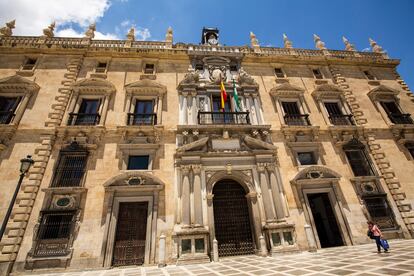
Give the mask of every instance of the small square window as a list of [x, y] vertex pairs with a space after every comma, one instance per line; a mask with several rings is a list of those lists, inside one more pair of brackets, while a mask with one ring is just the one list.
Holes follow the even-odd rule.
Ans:
[[283, 78], [285, 77], [284, 73], [281, 68], [276, 68], [274, 69], [276, 77], [279, 78]]
[[233, 72], [237, 72], [238, 71], [237, 66], [238, 65], [230, 65], [230, 71]]
[[281, 244], [281, 238], [279, 233], [271, 233], [271, 235], [273, 246], [280, 246]]
[[144, 73], [147, 74], [154, 74], [155, 69], [155, 65], [150, 63], [149, 63], [145, 64], [145, 66]]
[[195, 239], [195, 252], [198, 253], [204, 253], [205, 249], [204, 243], [204, 239], [202, 238], [198, 239]]
[[183, 239], [181, 242], [181, 248], [182, 246], [181, 250], [182, 254], [186, 254], [191, 253], [191, 239]]
[[195, 70], [198, 71], [204, 71], [204, 67], [203, 64], [196, 64], [195, 66]]
[[127, 170], [147, 170], [149, 165], [149, 155], [132, 155], [128, 157], [128, 163]]
[[37, 61], [37, 59], [35, 58], [27, 58], [23, 66], [22, 65], [22, 70], [33, 70], [35, 65]]
[[105, 62], [98, 62], [98, 63], [95, 70], [96, 73], [105, 73], [107, 68], [107, 63]]
[[290, 245], [293, 245], [293, 241], [292, 234], [291, 232], [283, 232], [283, 236], [285, 241], [286, 242]]
[[323, 76], [320, 70], [318, 69], [312, 69], [313, 74], [316, 79], [323, 79]]
[[297, 154], [300, 165], [312, 165], [317, 164], [314, 152], [298, 152]]
[[375, 76], [370, 73], [372, 72], [365, 70], [367, 71], [363, 71], [363, 72], [365, 76], [368, 80], [376, 80], [376, 77]]

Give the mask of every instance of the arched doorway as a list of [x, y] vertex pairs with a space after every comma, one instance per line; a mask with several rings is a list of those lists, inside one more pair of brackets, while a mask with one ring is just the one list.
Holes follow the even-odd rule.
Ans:
[[249, 214], [249, 208], [245, 191], [241, 185], [235, 181], [226, 179], [218, 182], [214, 185], [213, 192], [214, 196], [213, 201], [215, 237], [218, 243], [218, 253], [220, 257], [227, 256], [254, 254], [254, 242], [251, 227], [251, 222]]

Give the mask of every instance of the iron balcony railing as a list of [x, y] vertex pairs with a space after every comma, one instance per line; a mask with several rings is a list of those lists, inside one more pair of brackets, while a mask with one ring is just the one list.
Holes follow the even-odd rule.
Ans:
[[284, 117], [285, 122], [287, 125], [296, 126], [307, 126], [311, 125], [308, 117], [310, 116], [307, 114], [286, 114]]
[[71, 113], [69, 114], [68, 125], [96, 125], [99, 123], [100, 119], [100, 114], [96, 113]]
[[392, 122], [392, 123], [397, 124], [413, 124], [413, 121], [410, 114], [391, 113], [390, 113], [389, 112], [389, 117]]
[[13, 111], [0, 111], [0, 124], [9, 124], [15, 115]]
[[202, 125], [223, 124], [229, 124], [233, 125], [236, 124], [249, 125], [250, 123], [249, 112], [199, 112], [198, 115], [198, 124]]
[[353, 118], [353, 115], [349, 114], [350, 115], [336, 114], [330, 114], [329, 117], [330, 122], [334, 125], [355, 125]]
[[155, 113], [128, 113], [128, 119], [127, 124], [130, 125], [156, 125], [157, 123], [157, 114]]

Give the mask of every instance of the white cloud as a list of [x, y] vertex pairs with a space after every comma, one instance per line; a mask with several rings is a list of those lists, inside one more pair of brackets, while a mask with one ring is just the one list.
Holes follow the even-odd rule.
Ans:
[[[60, 37], [84, 37], [84, 32], [78, 32], [72, 28], [64, 28], [66, 29], [62, 29], [55, 32], [55, 36]], [[99, 39], [114, 40], [121, 39], [115, 34], [109, 33], [105, 34], [98, 31], [95, 31], [95, 35], [94, 39]]]
[[[90, 24], [97, 21], [102, 18], [105, 12], [110, 6], [110, 0], [43, 0], [39, 1], [27, 0], [15, 0], [11, 1], [5, 0], [0, 0], [0, 21], [1, 25], [10, 20], [16, 19], [16, 28], [12, 31], [16, 35], [41, 35], [43, 29], [47, 27], [51, 22], [55, 21], [59, 30], [59, 24], [63, 24], [72, 23], [77, 24], [82, 27], [86, 27]], [[75, 34], [71, 28], [67, 28], [61, 32], [68, 34]]]
[[129, 20], [125, 20], [120, 23], [120, 24], [122, 27], [126, 27], [131, 25], [133, 23]]
[[151, 34], [148, 28], [144, 28], [138, 27], [136, 31], [136, 39], [139, 40], [146, 40], [151, 37]]

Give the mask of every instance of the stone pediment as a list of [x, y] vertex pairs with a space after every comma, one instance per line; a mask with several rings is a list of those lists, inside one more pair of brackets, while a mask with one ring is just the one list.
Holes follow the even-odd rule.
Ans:
[[154, 188], [159, 189], [163, 189], [165, 183], [157, 177], [152, 174], [145, 172], [132, 171], [128, 171], [113, 177], [106, 181], [103, 185], [106, 189], [111, 188], [122, 187], [126, 187], [145, 188], [145, 186]]
[[32, 93], [40, 89], [39, 85], [32, 81], [21, 76], [17, 75], [12, 76], [1, 79], [0, 80], [0, 92], [7, 93], [12, 93], [19, 92], [23, 91], [28, 93]]
[[397, 90], [384, 85], [381, 85], [377, 87], [368, 92], [368, 97], [369, 97], [374, 101], [379, 99], [380, 98], [392, 98], [396, 97], [399, 93], [399, 91]]
[[271, 89], [269, 92], [271, 96], [276, 97], [281, 97], [292, 96], [296, 97], [301, 96], [304, 94], [304, 90], [301, 88], [297, 86], [295, 86], [289, 83], [284, 83], [280, 85]]
[[216, 65], [220, 66], [224, 65], [225, 66], [229, 64], [230, 62], [231, 61], [227, 58], [218, 56], [209, 56], [211, 57], [207, 57], [203, 58], [203, 63], [205, 63], [207, 65]]
[[206, 146], [209, 139], [209, 137], [205, 137], [198, 140], [184, 145], [178, 148], [177, 147], [177, 152], [182, 152], [194, 150]]
[[259, 149], [272, 150], [276, 150], [277, 148], [277, 147], [271, 144], [260, 140], [249, 136], [245, 136], [244, 139], [245, 144], [251, 148], [252, 149]]
[[148, 79], [143, 79], [138, 81], [125, 85], [125, 89], [127, 93], [132, 93], [139, 94], [141, 93], [147, 95], [161, 95], [165, 94], [167, 91], [167, 87], [155, 81]]
[[322, 166], [318, 166], [314, 165], [316, 166], [311, 166], [304, 169], [299, 172], [291, 182], [294, 184], [299, 184], [303, 182], [306, 184], [306, 182], [317, 181], [315, 182], [328, 181], [338, 181], [341, 176], [342, 175], [340, 175], [334, 171], [326, 167]]
[[313, 96], [318, 100], [324, 98], [337, 98], [342, 97], [344, 92], [342, 89], [335, 85], [331, 84], [321, 84], [323, 85], [318, 85], [314, 91], [312, 92], [312, 96]]
[[114, 93], [116, 90], [114, 85], [110, 82], [106, 80], [99, 78], [86, 78], [88, 79], [83, 79], [74, 83], [72, 86], [73, 90], [76, 92], [86, 93], [90, 92], [95, 93], [100, 93], [104, 92], [109, 93]]

